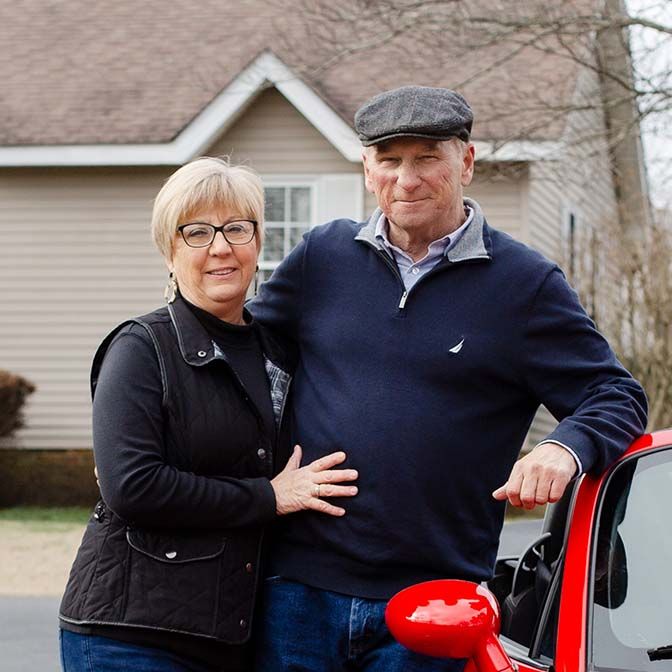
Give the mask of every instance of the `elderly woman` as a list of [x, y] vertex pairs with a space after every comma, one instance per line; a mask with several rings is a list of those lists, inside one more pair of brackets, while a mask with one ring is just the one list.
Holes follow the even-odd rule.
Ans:
[[166, 260], [170, 273], [166, 307], [119, 325], [102, 343], [94, 358], [92, 370], [94, 450], [102, 496], [89, 523], [71, 572], [60, 610], [62, 664], [65, 672], [223, 670], [247, 670], [250, 638], [260, 568], [264, 525], [281, 516], [309, 508], [339, 517], [345, 510], [320, 498], [356, 495], [355, 470], [334, 468], [346, 458], [338, 452], [300, 468], [301, 448], [297, 446], [288, 461], [275, 447], [284, 445], [286, 401], [292, 363], [272, 335], [260, 327], [243, 308], [247, 291], [255, 275], [263, 233], [264, 188], [254, 172], [214, 158], [201, 158], [182, 167], [170, 177], [155, 199], [152, 223], [153, 239]]

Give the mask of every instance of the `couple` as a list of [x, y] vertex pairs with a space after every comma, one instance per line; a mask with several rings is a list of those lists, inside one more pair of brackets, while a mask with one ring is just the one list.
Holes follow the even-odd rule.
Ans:
[[[582, 309], [556, 265], [487, 224], [477, 203], [462, 196], [473, 175], [472, 112], [463, 97], [446, 89], [403, 87], [372, 98], [358, 112], [354, 121], [362, 143], [367, 188], [376, 195], [379, 207], [366, 224], [341, 219], [310, 231], [246, 309], [243, 305], [263, 239], [263, 188], [256, 174], [218, 159], [201, 158], [180, 168], [158, 192], [151, 229], [170, 270], [166, 307], [118, 326], [99, 346], [92, 368], [94, 447], [102, 495], [86, 530], [61, 606], [61, 650], [64, 672], [259, 670], [402, 672], [462, 670], [463, 661], [441, 661], [413, 654], [394, 642], [383, 624], [385, 604], [395, 592], [418, 581], [448, 577], [480, 581], [491, 577], [506, 500], [526, 508], [557, 500], [575, 474], [605, 469], [646, 426], [646, 398]], [[526, 458], [514, 462], [539, 403], [544, 403], [561, 422]]]

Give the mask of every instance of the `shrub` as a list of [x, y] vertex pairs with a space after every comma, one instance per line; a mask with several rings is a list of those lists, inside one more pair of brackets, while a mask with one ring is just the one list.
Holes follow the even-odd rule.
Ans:
[[617, 222], [605, 222], [585, 234], [588, 239], [582, 249], [574, 282], [589, 312], [599, 328], [609, 340], [620, 360], [643, 385], [649, 400], [649, 429], [659, 429], [672, 426], [672, 227], [658, 223], [643, 225], [638, 229], [628, 230], [620, 227]]
[[22, 427], [24, 423], [21, 410], [28, 395], [35, 391], [34, 385], [22, 377], [0, 369], [0, 437], [8, 436], [16, 430]]

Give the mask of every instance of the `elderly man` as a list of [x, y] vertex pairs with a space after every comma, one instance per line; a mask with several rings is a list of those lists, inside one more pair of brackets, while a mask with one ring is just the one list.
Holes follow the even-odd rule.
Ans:
[[[257, 319], [286, 333], [298, 344], [301, 357], [294, 383], [293, 434], [307, 461], [341, 449], [348, 454], [348, 465], [359, 470], [359, 495], [347, 503], [345, 516], [328, 520], [308, 511], [281, 525], [270, 560], [259, 643], [258, 670], [405, 672], [463, 669], [463, 662], [428, 659], [406, 651], [392, 640], [384, 625], [385, 602], [397, 591], [419, 581], [448, 577], [480, 581], [491, 577], [507, 498], [513, 505], [528, 508], [557, 500], [577, 472], [604, 470], [645, 427], [647, 402], [642, 388], [620, 364], [583, 309], [557, 265], [488, 224], [478, 204], [462, 195], [474, 172], [474, 147], [469, 141], [473, 114], [462, 96], [445, 88], [405, 87], [375, 96], [359, 110], [354, 121], [361, 140], [367, 189], [376, 195], [379, 207], [365, 224], [341, 219], [311, 230], [277, 270], [251, 308]], [[561, 421], [555, 430], [526, 457], [514, 463], [540, 402]], [[321, 485], [314, 496], [328, 500], [331, 486]]]

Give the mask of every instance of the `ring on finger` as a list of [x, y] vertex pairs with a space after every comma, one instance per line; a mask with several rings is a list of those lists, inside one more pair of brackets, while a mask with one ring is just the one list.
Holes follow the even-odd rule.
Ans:
[[314, 497], [316, 498], [320, 498], [320, 484], [315, 484], [314, 489]]

